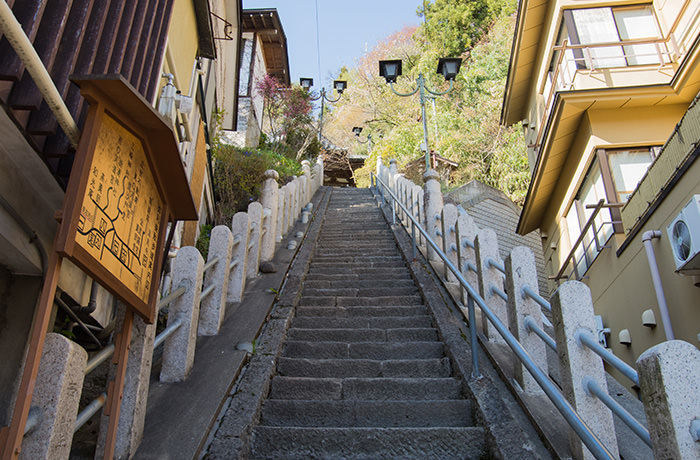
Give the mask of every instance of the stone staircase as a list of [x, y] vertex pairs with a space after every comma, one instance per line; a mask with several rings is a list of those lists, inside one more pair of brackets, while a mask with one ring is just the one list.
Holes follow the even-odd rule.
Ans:
[[367, 189], [335, 188], [332, 194], [299, 302], [271, 383], [269, 395], [263, 404], [259, 423], [252, 428], [251, 457], [258, 459], [368, 458], [447, 459], [487, 459], [484, 429], [474, 425], [472, 402], [463, 396], [463, 383], [453, 376], [451, 365], [428, 310], [397, 248], [393, 235]]

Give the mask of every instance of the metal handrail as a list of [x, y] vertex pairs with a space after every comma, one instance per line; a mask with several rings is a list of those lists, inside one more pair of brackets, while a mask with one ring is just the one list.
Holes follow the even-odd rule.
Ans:
[[551, 304], [537, 293], [528, 285], [524, 285], [522, 288], [522, 292], [524, 296], [528, 296], [542, 307], [551, 312], [552, 310]]
[[203, 272], [205, 272], [207, 271], [219, 262], [219, 256], [217, 256], [212, 259], [212, 260], [207, 262], [203, 267]]
[[201, 292], [200, 297], [200, 301], [204, 300], [204, 299], [212, 293], [216, 287], [216, 284], [213, 283], [210, 285]]
[[534, 318], [528, 315], [524, 320], [524, 324], [527, 330], [534, 333], [543, 340], [544, 343], [551, 349], [556, 352], [557, 348], [556, 344], [553, 338], [538, 326]]
[[78, 431], [88, 420], [104, 406], [106, 399], [107, 395], [104, 391], [95, 399], [82, 410], [77, 416], [75, 425], [74, 429], [74, 433]]
[[87, 375], [99, 366], [103, 362], [105, 361], [113, 355], [115, 348], [114, 342], [107, 346], [94, 356], [88, 361], [83, 375]]
[[575, 332], [574, 337], [581, 345], [585, 346], [602, 358], [606, 362], [612, 366], [629, 379], [636, 385], [639, 386], [639, 377], [637, 371], [611, 352], [602, 346], [600, 344], [595, 338], [593, 338], [591, 333], [582, 329]]
[[[425, 240], [453, 273], [462, 286], [468, 293], [468, 305], [470, 321], [472, 359], [476, 364], [478, 350], [475, 338], [476, 334], [473, 303], [478, 304], [484, 314], [503, 338], [515, 355], [519, 359], [552, 402], [589, 450], [598, 460], [606, 459], [614, 460], [614, 456], [581, 418], [572, 406], [560, 392], [558, 388], [535, 363], [524, 348], [515, 338], [508, 329], [489, 308], [481, 297], [476, 291], [465, 279], [460, 272], [432, 239], [428, 233], [413, 217], [409, 216], [420, 233], [424, 236]], [[376, 177], [377, 181], [399, 207], [406, 212], [408, 211], [381, 179]], [[477, 369], [474, 374], [479, 375]]]
[[186, 292], [186, 286], [180, 286], [165, 297], [160, 300], [157, 305], [158, 312], [163, 306], [167, 305], [181, 296]]
[[602, 402], [642, 440], [648, 447], [653, 448], [648, 429], [641, 423], [621, 405], [616, 401], [605, 391], [589, 376], [584, 379], [584, 387], [589, 394], [596, 397]]
[[173, 322], [166, 327], [163, 331], [155, 337], [153, 348], [155, 349], [159, 346], [171, 335], [180, 327], [182, 326], [183, 322], [182, 318], [176, 318]]

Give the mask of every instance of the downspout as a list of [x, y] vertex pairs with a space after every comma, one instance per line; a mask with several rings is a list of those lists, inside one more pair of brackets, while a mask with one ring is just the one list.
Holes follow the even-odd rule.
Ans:
[[666, 301], [662, 283], [652, 243], [653, 239], [662, 237], [662, 233], [658, 230], [651, 230], [646, 232], [642, 235], [642, 239], [646, 252], [651, 273], [654, 287], [666, 337], [668, 341], [675, 339], [671, 323], [668, 307]]
[[0, 1], [0, 29], [4, 34], [26, 68], [60, 126], [67, 136], [73, 147], [77, 148], [80, 136], [80, 130], [63, 100], [48, 72], [29, 39], [6, 2]]

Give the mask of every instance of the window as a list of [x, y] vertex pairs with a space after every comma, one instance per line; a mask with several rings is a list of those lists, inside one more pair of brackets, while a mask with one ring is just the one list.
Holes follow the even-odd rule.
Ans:
[[[653, 43], [620, 45], [613, 44], [633, 40], [655, 39], [661, 37], [653, 8], [649, 4], [625, 7], [607, 7], [565, 10], [560, 39], [560, 45], [565, 37], [570, 45], [593, 45], [586, 47], [579, 47], [567, 51], [567, 58], [572, 59], [578, 69], [608, 68], [650, 64], [659, 64], [661, 60], [661, 45]], [[609, 44], [604, 46], [594, 46], [600, 44]]]
[[[635, 189], [660, 149], [660, 147], [645, 147], [629, 149], [598, 149], [596, 155], [570, 208], [565, 217], [571, 247], [579, 240], [585, 228], [585, 234], [575, 249], [572, 261], [575, 279], [579, 279], [586, 271], [614, 233], [622, 232], [620, 214], [618, 205], [624, 203]], [[594, 212], [593, 207], [601, 200], [610, 206], [602, 208], [587, 228], [586, 227]]]

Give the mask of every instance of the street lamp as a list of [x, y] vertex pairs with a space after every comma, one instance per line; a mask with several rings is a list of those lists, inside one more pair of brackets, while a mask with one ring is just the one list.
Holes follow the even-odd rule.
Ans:
[[352, 132], [356, 137], [358, 142], [362, 144], [369, 143], [368, 149], [371, 153], [371, 145], [372, 147], [371, 138], [372, 140], [371, 134], [368, 134], [366, 140], [364, 140], [364, 141], [360, 139], [360, 135], [363, 129], [362, 127], [357, 127], [357, 126], [352, 128]]
[[434, 96], [438, 96], [446, 94], [453, 89], [454, 81], [461, 65], [461, 58], [440, 58], [436, 72], [443, 75], [445, 80], [449, 81], [449, 88], [441, 92], [432, 90], [427, 87], [422, 72], [418, 76], [416, 88], [412, 91], [407, 93], [401, 93], [395, 90], [393, 84], [397, 81], [397, 77], [402, 74], [402, 60], [383, 60], [379, 61], [379, 73], [391, 87], [392, 92], [399, 96], [404, 97], [411, 96], [419, 91], [424, 137], [426, 169], [426, 174], [430, 169], [430, 150], [428, 146], [428, 135], [425, 106], [426, 91]]
[[[325, 102], [334, 103], [339, 101], [344, 91], [347, 87], [347, 82], [344, 80], [334, 80], [333, 87], [339, 95], [336, 99], [332, 99], [327, 96], [325, 88], [322, 88], [318, 97], [311, 97], [312, 102], [321, 99], [321, 109], [319, 122], [318, 141], [322, 142], [322, 127]], [[313, 85], [313, 78], [306, 78], [302, 77], [300, 80], [300, 84], [305, 91], [310, 91], [310, 89]]]

